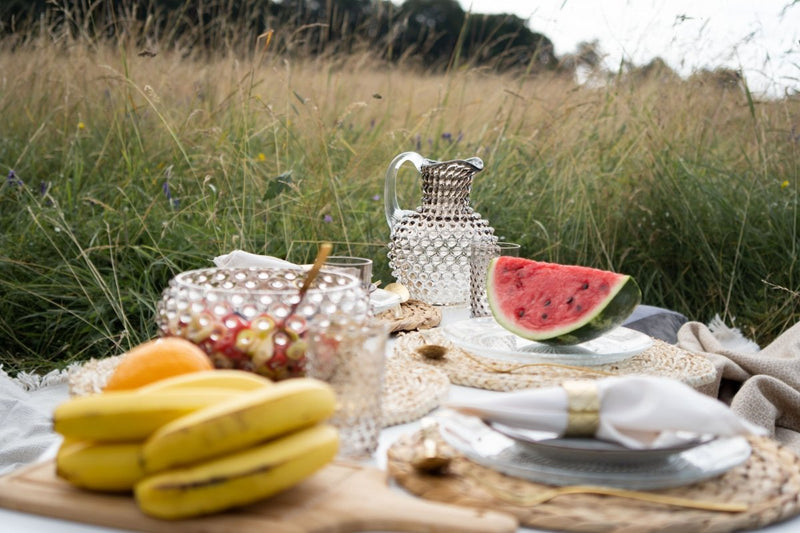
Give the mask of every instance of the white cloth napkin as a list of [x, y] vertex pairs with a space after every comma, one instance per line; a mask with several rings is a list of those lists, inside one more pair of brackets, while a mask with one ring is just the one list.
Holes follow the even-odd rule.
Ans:
[[[600, 404], [597, 438], [618, 443], [633, 449], [661, 448], [681, 444], [703, 435], [729, 436], [751, 434], [765, 434], [765, 430], [737, 416], [724, 403], [703, 394], [676, 380], [651, 376], [628, 376], [601, 379], [596, 381]], [[447, 407], [462, 413], [479, 417], [489, 422], [495, 422], [522, 429], [545, 431], [563, 435], [567, 428], [568, 416], [568, 399], [566, 390], [560, 386], [518, 391], [472, 401], [449, 402]]]
[[293, 263], [278, 258], [250, 253], [242, 250], [234, 250], [231, 252], [214, 258], [213, 262], [217, 267], [228, 268], [241, 268], [254, 267], [277, 268], [295, 268], [300, 269], [301, 267]]

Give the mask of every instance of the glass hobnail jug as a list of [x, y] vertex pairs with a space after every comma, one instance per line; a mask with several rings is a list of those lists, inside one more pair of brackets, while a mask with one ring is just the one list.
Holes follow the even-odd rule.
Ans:
[[[407, 288], [411, 297], [433, 305], [462, 305], [469, 301], [469, 255], [471, 245], [474, 241], [492, 243], [497, 241], [493, 227], [470, 207], [470, 193], [474, 175], [483, 169], [483, 161], [478, 157], [440, 162], [427, 159], [415, 152], [404, 152], [395, 157], [386, 171], [384, 196], [386, 217], [390, 230], [390, 238], [388, 256], [392, 275]], [[399, 208], [396, 192], [396, 178], [399, 168], [410, 161], [421, 175], [422, 205], [412, 211]]]

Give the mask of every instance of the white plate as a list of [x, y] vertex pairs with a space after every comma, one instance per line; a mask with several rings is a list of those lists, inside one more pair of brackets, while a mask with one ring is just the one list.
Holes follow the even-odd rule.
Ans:
[[446, 336], [457, 346], [471, 353], [500, 360], [525, 363], [538, 362], [583, 366], [592, 366], [618, 362], [629, 358], [647, 349], [652, 345], [652, 338], [645, 334], [625, 327], [618, 327], [597, 338], [580, 344], [569, 346], [553, 346], [525, 339], [512, 333], [497, 323], [493, 317], [481, 317], [464, 320], [446, 325], [442, 329]]
[[437, 416], [442, 436], [447, 443], [474, 462], [506, 474], [536, 482], [554, 485], [590, 484], [636, 490], [651, 490], [683, 486], [717, 476], [742, 463], [750, 456], [751, 448], [745, 437], [718, 438], [683, 452], [674, 454], [662, 461], [649, 461], [637, 463], [620, 463], [601, 461], [568, 461], [542, 455], [492, 429], [477, 418], [447, 411]]
[[488, 423], [491, 428], [539, 454], [554, 459], [566, 461], [601, 462], [611, 462], [620, 464], [649, 463], [663, 461], [677, 454], [707, 443], [714, 439], [714, 435], [700, 435], [685, 433], [686, 440], [682, 443], [666, 447], [643, 449], [631, 449], [617, 443], [591, 438], [560, 438], [554, 433], [517, 428], [495, 423]]

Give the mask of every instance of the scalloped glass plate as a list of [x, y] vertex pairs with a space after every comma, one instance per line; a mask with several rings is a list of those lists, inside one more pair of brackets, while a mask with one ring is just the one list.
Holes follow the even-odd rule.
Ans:
[[[653, 490], [683, 486], [715, 477], [744, 462], [750, 455], [752, 448], [745, 437], [718, 438], [685, 451], [673, 454], [663, 460], [627, 463], [600, 461], [569, 461], [540, 454], [492, 429], [477, 418], [448, 411], [437, 416], [442, 436], [447, 443], [472, 461], [505, 474], [536, 482], [554, 485], [567, 485], [588, 484], [636, 490]], [[638, 450], [628, 450], [634, 454]]]
[[681, 443], [666, 447], [642, 449], [631, 449], [614, 442], [590, 438], [559, 438], [555, 433], [516, 428], [496, 423], [489, 423], [492, 429], [512, 439], [522, 445], [541, 455], [558, 460], [576, 461], [604, 462], [621, 464], [648, 463], [663, 461], [677, 454], [707, 443], [714, 439], [714, 435], [698, 435], [686, 432], [685, 436], [686, 440]]
[[645, 334], [625, 327], [618, 327], [597, 338], [580, 344], [569, 346], [553, 346], [525, 339], [512, 333], [497, 323], [493, 317], [481, 317], [463, 320], [443, 326], [442, 330], [449, 340], [458, 347], [473, 354], [500, 360], [524, 363], [548, 363], [581, 366], [593, 366], [618, 362], [634, 356], [649, 348], [653, 342], [652, 338]]

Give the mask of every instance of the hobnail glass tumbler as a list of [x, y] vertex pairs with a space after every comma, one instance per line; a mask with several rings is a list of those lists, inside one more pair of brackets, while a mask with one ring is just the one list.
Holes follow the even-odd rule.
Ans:
[[337, 396], [337, 409], [329, 421], [340, 430], [340, 456], [350, 458], [366, 458], [372, 455], [378, 447], [379, 434], [382, 428], [382, 400], [384, 377], [386, 341], [389, 335], [389, 323], [374, 318], [366, 321], [354, 320], [350, 317], [335, 317], [331, 319], [321, 317], [312, 321], [309, 333], [308, 376], [323, 380], [332, 386]]
[[484, 317], [492, 314], [488, 304], [486, 293], [487, 272], [490, 261], [494, 258], [500, 256], [508, 256], [519, 257], [520, 245], [515, 243], [500, 241], [494, 243], [476, 242], [472, 244], [470, 251], [470, 300], [471, 318]]

